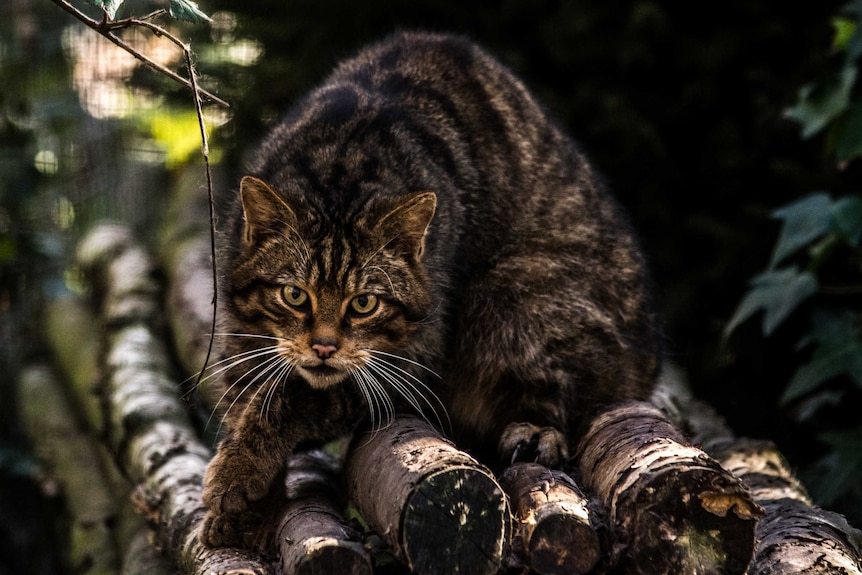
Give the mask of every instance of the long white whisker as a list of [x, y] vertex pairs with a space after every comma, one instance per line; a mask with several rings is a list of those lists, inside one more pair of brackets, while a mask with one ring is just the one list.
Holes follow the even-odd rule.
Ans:
[[[445, 405], [432, 388], [414, 374], [391, 362], [379, 357], [368, 357], [368, 366], [377, 366], [377, 370], [384, 369], [403, 384], [398, 389], [408, 401], [405, 392], [413, 397], [414, 393], [419, 396], [432, 411], [441, 429], [451, 429], [451, 422]], [[438, 411], [438, 406], [442, 411], [447, 421], [445, 427]], [[424, 418], [424, 411], [417, 405], [414, 406]], [[418, 363], [408, 360], [407, 361], [421, 367], [425, 367]], [[392, 354], [386, 354], [382, 352], [375, 352], [394, 357], [399, 357]], [[434, 399], [433, 403], [428, 396]], [[430, 373], [434, 372], [426, 368]]]
[[442, 419], [437, 409], [430, 399], [426, 397], [426, 393], [433, 398], [446, 416], [447, 424], [451, 426], [446, 409], [439, 397], [423, 382], [412, 374], [395, 365], [377, 358], [372, 358], [368, 363], [368, 367], [387, 379], [392, 385], [410, 404], [416, 410], [420, 416], [431, 424], [418, 399], [423, 401], [434, 415], [440, 429], [450, 429], [444, 426]]
[[411, 359], [394, 354], [385, 352], [378, 350], [369, 350], [367, 351], [373, 355], [381, 355], [392, 358], [409, 363], [418, 367], [424, 370], [438, 378], [442, 380], [442, 377], [434, 371], [426, 366], [418, 362]]
[[[280, 355], [274, 355], [263, 362], [255, 366], [250, 370], [243, 374], [232, 384], [228, 388], [218, 401], [210, 417], [210, 421], [218, 406], [228, 393], [230, 391], [244, 379], [256, 372], [259, 372], [237, 395], [228, 407], [223, 416], [218, 429], [218, 433], [221, 433], [221, 428], [228, 414], [237, 402], [255, 383], [275, 366], [277, 366], [282, 359]], [[252, 398], [252, 402], [259, 392], [259, 389]], [[251, 403], [251, 402], [246, 406], [246, 410]]]

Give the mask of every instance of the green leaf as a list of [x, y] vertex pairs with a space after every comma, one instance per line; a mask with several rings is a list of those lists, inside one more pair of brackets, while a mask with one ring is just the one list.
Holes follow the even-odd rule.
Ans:
[[857, 157], [862, 156], [862, 103], [857, 102], [850, 105], [847, 112], [836, 125], [836, 141], [835, 148], [836, 160], [840, 163], [847, 162]]
[[829, 230], [831, 218], [832, 199], [827, 193], [815, 193], [773, 212], [773, 217], [783, 220], [784, 222], [768, 268], [772, 269], [787, 257]]
[[856, 22], [850, 18], [842, 17], [835, 17], [832, 21], [832, 25], [834, 29], [833, 43], [833, 47], [839, 50], [846, 50], [850, 41], [856, 30], [857, 26]]
[[88, 3], [103, 9], [108, 15], [109, 19], [114, 20], [116, 13], [121, 5], [122, 5], [124, 0], [87, 0]]
[[210, 22], [211, 18], [198, 8], [197, 3], [192, 0], [170, 0], [170, 14], [175, 18], [193, 23], [204, 22]]
[[817, 345], [810, 361], [797, 370], [781, 398], [781, 403], [787, 403], [812, 391], [828, 380], [844, 375], [851, 377], [857, 384], [862, 385], [862, 339], [859, 332], [858, 319], [855, 313], [849, 310], [827, 312], [818, 309], [812, 316], [812, 336]]
[[797, 121], [802, 125], [802, 138], [806, 139], [814, 135], [824, 128], [828, 123], [846, 110], [849, 104], [850, 93], [855, 82], [857, 71], [856, 66], [848, 65], [843, 68], [841, 72], [821, 82], [807, 84], [800, 89], [799, 98], [796, 105], [787, 112], [787, 117]]
[[790, 314], [800, 304], [816, 293], [818, 286], [817, 278], [809, 272], [801, 272], [795, 267], [768, 271], [753, 278], [750, 283], [751, 288], [738, 307], [725, 329], [725, 336], [729, 335], [736, 327], [759, 311], [765, 311], [762, 328], [764, 335], [769, 336]]
[[856, 22], [852, 19], [844, 17], [835, 17], [832, 21], [832, 25], [834, 29], [833, 44], [833, 48], [840, 50], [847, 50], [850, 40], [853, 36], [857, 28]]
[[851, 246], [856, 248], [862, 240], [862, 198], [854, 195], [842, 198], [833, 203], [831, 210], [831, 230]]

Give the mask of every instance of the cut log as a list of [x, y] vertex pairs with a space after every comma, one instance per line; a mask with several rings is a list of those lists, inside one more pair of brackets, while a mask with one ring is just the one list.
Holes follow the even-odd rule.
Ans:
[[424, 421], [412, 416], [398, 416], [387, 428], [358, 435], [345, 463], [350, 496], [362, 516], [387, 543], [398, 557], [416, 574], [450, 574], [454, 573], [491, 574], [498, 572], [510, 534], [510, 517], [507, 498], [492, 474], [468, 455], [457, 449]]
[[578, 575], [589, 572], [601, 558], [601, 552], [598, 535], [593, 527], [594, 515], [589, 509], [587, 498], [571, 478], [561, 471], [552, 470], [536, 463], [516, 463], [505, 470], [500, 477], [500, 483], [511, 499], [511, 506], [517, 523], [516, 536], [520, 538], [522, 548], [528, 564], [534, 572], [544, 575]]
[[79, 245], [78, 258], [98, 297], [105, 327], [104, 340], [103, 393], [106, 404], [109, 443], [125, 475], [137, 486], [136, 503], [155, 526], [160, 544], [186, 573], [263, 574], [269, 571], [268, 565], [246, 552], [228, 549], [206, 549], [198, 540], [197, 533], [205, 511], [201, 501], [202, 479], [211, 452], [200, 443], [179, 395], [161, 327], [163, 322], [159, 307], [161, 293], [153, 260], [124, 227], [102, 226], [91, 232]]
[[626, 402], [607, 409], [594, 419], [579, 444], [576, 457], [585, 488], [598, 496], [608, 511], [611, 530], [616, 541], [611, 561], [619, 563], [625, 572], [649, 574], [709, 573], [743, 574], [754, 551], [756, 523], [762, 512], [740, 481], [727, 472], [713, 459], [700, 450], [688, 445], [678, 428], [671, 424], [658, 408], [644, 402]]
[[338, 480], [339, 464], [336, 458], [322, 451], [296, 454], [289, 460], [286, 478], [286, 485], [289, 502], [278, 529], [282, 568], [285, 575], [327, 575], [336, 573], [346, 575], [372, 575], [371, 559], [364, 547], [359, 533], [344, 521], [335, 502], [340, 500], [341, 487]]
[[736, 438], [720, 416], [709, 406], [693, 397], [680, 373], [672, 371], [664, 374], [652, 400], [683, 428], [730, 472], [739, 477], [750, 490], [755, 501], [763, 507], [765, 513], [756, 530], [757, 546], [754, 558], [748, 571], [749, 575], [832, 574], [862, 575], [862, 532], [850, 526], [842, 516], [813, 505], [807, 492], [775, 445], [768, 441]]
[[64, 389], [53, 372], [45, 366], [32, 366], [21, 371], [18, 394], [23, 423], [37, 455], [61, 487], [69, 515], [69, 567], [72, 572], [90, 575], [115, 573], [120, 564], [119, 553], [111, 527], [117, 520], [119, 511], [102, 468], [102, 462], [93, 438], [77, 423], [75, 410], [67, 399]]

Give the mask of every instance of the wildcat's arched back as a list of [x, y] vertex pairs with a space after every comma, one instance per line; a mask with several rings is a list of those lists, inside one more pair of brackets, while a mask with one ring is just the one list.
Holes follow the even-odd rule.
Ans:
[[492, 464], [497, 458], [530, 457], [555, 466], [563, 462], [584, 418], [604, 403], [647, 396], [658, 366], [659, 349], [644, 260], [619, 209], [586, 159], [510, 72], [465, 38], [402, 32], [342, 63], [321, 86], [300, 101], [261, 146], [248, 176], [242, 182], [222, 248], [223, 325], [225, 366], [222, 376], [227, 434], [207, 474], [204, 497], [210, 511], [201, 537], [210, 545], [244, 543], [236, 527], [269, 492], [289, 453], [303, 444], [326, 441], [351, 430], [365, 416], [380, 421], [401, 408], [418, 411], [434, 422], [450, 417], [455, 440]]

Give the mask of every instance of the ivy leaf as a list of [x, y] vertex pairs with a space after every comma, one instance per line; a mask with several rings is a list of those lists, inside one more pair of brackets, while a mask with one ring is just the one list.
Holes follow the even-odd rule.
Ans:
[[845, 197], [838, 200], [832, 205], [831, 212], [831, 230], [848, 243], [851, 247], [858, 247], [862, 238], [862, 198], [854, 195]]
[[858, 103], [854, 103], [850, 105], [846, 114], [836, 126], [836, 139], [835, 148], [836, 160], [840, 163], [849, 161], [856, 157], [862, 156], [862, 104]]
[[812, 316], [812, 336], [817, 345], [810, 361], [796, 371], [781, 398], [781, 403], [787, 403], [812, 391], [828, 380], [844, 375], [851, 377], [858, 385], [862, 386], [862, 343], [855, 313], [849, 310], [838, 312], [817, 311]]
[[738, 307], [725, 329], [726, 338], [736, 327], [759, 311], [765, 311], [762, 327], [764, 335], [769, 336], [790, 314], [800, 304], [816, 293], [818, 286], [817, 278], [811, 272], [801, 272], [795, 267], [768, 271], [753, 278], [750, 283], [751, 288]]
[[787, 111], [787, 117], [797, 121], [802, 125], [802, 138], [806, 139], [814, 135], [824, 128], [828, 123], [846, 110], [849, 104], [850, 93], [855, 82], [857, 73], [856, 66], [848, 65], [843, 68], [841, 72], [821, 82], [807, 84], [800, 89], [797, 105]]
[[107, 14], [110, 20], [114, 20], [116, 13], [121, 5], [123, 4], [124, 0], [87, 0], [88, 3], [103, 9]]
[[210, 22], [211, 18], [198, 8], [197, 3], [192, 0], [170, 0], [170, 12], [171, 16], [177, 19], [193, 23], [206, 22]]
[[783, 220], [784, 222], [768, 268], [772, 269], [788, 256], [828, 231], [830, 225], [832, 200], [827, 193], [815, 193], [773, 212], [773, 217]]

